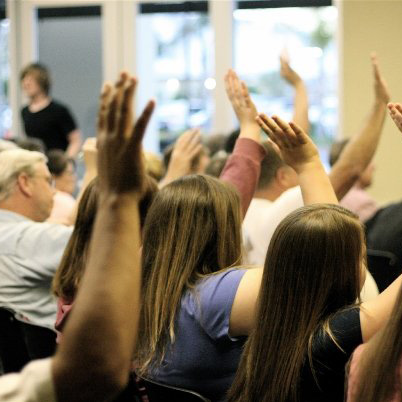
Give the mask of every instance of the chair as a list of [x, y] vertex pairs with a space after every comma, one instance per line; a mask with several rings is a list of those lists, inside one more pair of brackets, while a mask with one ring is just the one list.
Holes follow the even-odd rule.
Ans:
[[147, 379], [141, 377], [141, 382], [145, 388], [150, 402], [201, 402], [199, 401], [207, 402], [211, 401], [196, 392], [185, 389], [164, 384], [157, 382], [153, 380]]
[[388, 287], [402, 272], [401, 268], [398, 263], [398, 258], [392, 253], [387, 251], [368, 249], [367, 252], [367, 261], [368, 269], [376, 282], [378, 289], [380, 293]]
[[4, 373], [19, 372], [30, 360], [29, 354], [25, 342], [24, 335], [18, 321], [14, 318], [14, 314], [10, 311], [0, 307], [0, 359], [2, 363]]

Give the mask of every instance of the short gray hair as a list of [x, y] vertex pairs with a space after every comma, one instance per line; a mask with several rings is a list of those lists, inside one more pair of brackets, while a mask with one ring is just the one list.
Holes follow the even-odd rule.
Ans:
[[11, 194], [20, 173], [24, 172], [30, 176], [33, 176], [35, 172], [35, 165], [41, 162], [46, 163], [47, 159], [45, 155], [39, 152], [20, 149], [10, 149], [12, 150], [7, 150], [0, 153], [0, 201], [7, 199]]

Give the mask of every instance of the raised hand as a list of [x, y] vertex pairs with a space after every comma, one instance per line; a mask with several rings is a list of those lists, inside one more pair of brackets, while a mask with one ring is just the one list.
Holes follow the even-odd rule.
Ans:
[[99, 184], [103, 192], [119, 194], [130, 193], [142, 193], [144, 170], [142, 156], [142, 140], [148, 123], [154, 109], [155, 103], [153, 99], [149, 102], [133, 127], [133, 114], [132, 109], [134, 92], [137, 82], [135, 78], [123, 72], [115, 85], [105, 84], [101, 94], [98, 118], [98, 162]]
[[400, 103], [389, 103], [388, 105], [389, 113], [394, 122], [398, 129], [402, 132], [402, 104]]
[[382, 103], [387, 104], [390, 100], [390, 95], [387, 84], [381, 73], [379, 68], [377, 56], [374, 51], [370, 56], [373, 69], [374, 79], [374, 85], [376, 100]]
[[284, 161], [298, 172], [307, 164], [314, 162], [320, 162], [318, 151], [315, 145], [306, 133], [295, 123], [287, 123], [276, 116], [270, 118], [264, 114], [260, 114], [256, 119], [261, 128], [278, 147]]
[[303, 82], [301, 78], [296, 71], [291, 68], [289, 64], [289, 60], [284, 55], [280, 55], [280, 73], [282, 77], [283, 78], [291, 85], [295, 87], [297, 85]]
[[199, 129], [191, 129], [183, 133], [176, 142], [174, 146], [165, 177], [159, 185], [163, 186], [178, 178], [192, 173], [192, 164], [203, 148], [201, 141], [201, 137]]
[[251, 99], [246, 84], [242, 81], [238, 77], [234, 70], [229, 70], [225, 76], [225, 86], [226, 92], [234, 110], [237, 117], [239, 121], [241, 130], [256, 126], [255, 118], [258, 112], [255, 105]]

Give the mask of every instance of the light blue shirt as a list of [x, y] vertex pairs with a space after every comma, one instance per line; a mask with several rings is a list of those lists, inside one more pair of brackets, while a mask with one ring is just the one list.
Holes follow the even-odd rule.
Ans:
[[40, 326], [54, 329], [57, 308], [56, 301], [51, 292], [51, 285], [53, 277], [59, 264], [66, 245], [72, 232], [72, 228], [56, 224], [35, 222], [23, 216], [0, 208], [0, 307], [13, 311], [18, 319]]

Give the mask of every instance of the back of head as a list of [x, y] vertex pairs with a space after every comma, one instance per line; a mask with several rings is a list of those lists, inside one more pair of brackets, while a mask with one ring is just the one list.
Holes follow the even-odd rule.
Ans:
[[279, 402], [296, 401], [302, 366], [311, 356], [311, 348], [313, 336], [318, 331], [326, 329], [328, 320], [334, 313], [354, 303], [359, 297], [363, 264], [363, 251], [364, 235], [362, 227], [356, 216], [342, 207], [326, 204], [316, 204], [298, 209], [283, 220], [276, 230], [270, 243], [265, 263], [259, 299], [256, 327], [249, 339], [232, 389], [230, 401], [275, 401]]
[[266, 154], [264, 158], [261, 163], [261, 171], [259, 181], [257, 186], [257, 190], [262, 190], [268, 188], [274, 179], [279, 168], [286, 165], [278, 153], [274, 148], [270, 142], [267, 141], [262, 144], [265, 148]]
[[332, 144], [330, 150], [329, 159], [329, 163], [331, 167], [336, 163], [345, 146], [349, 143], [349, 139], [342, 139], [344, 140], [337, 141]]
[[211, 159], [209, 163], [206, 168], [205, 172], [206, 174], [217, 178], [220, 177], [222, 171], [228, 159], [229, 155], [224, 151], [218, 151]]
[[55, 150], [50, 150], [47, 154], [48, 160], [47, 164], [49, 170], [52, 175], [57, 177], [63, 174], [63, 173], [67, 168], [68, 164], [71, 163], [75, 166], [75, 162], [73, 158], [68, 158], [64, 152], [60, 150], [54, 149]]
[[30, 75], [33, 76], [40, 87], [45, 94], [49, 94], [51, 86], [51, 81], [50, 74], [46, 66], [40, 63], [32, 63], [28, 65], [21, 71], [20, 78], [21, 82], [26, 76]]
[[6, 199], [11, 195], [19, 174], [24, 172], [29, 176], [33, 176], [35, 172], [35, 165], [41, 162], [46, 163], [46, 156], [40, 152], [24, 150], [25, 149], [11, 149], [0, 153], [0, 202]]
[[140, 358], [143, 369], [150, 360], [160, 358], [168, 341], [174, 341], [174, 319], [184, 291], [192, 287], [199, 278], [240, 263], [241, 259], [241, 237], [240, 232], [241, 218], [239, 197], [234, 188], [212, 177], [199, 175], [190, 175], [177, 180], [163, 188], [155, 197], [147, 216], [144, 229], [143, 266], [144, 285], [143, 322], [144, 331], [140, 338], [139, 351], [144, 355]]
[[240, 129], [235, 129], [237, 130], [232, 131], [227, 138], [226, 141], [224, 148], [224, 150], [228, 153], [232, 153], [236, 142], [240, 134]]
[[31, 151], [35, 151], [43, 153], [46, 153], [47, 149], [45, 143], [41, 139], [33, 137], [28, 137], [24, 138], [20, 138], [15, 140], [15, 144], [16, 143], [18, 147]]
[[[98, 207], [99, 188], [98, 187], [98, 179], [94, 178], [88, 185], [83, 193], [78, 206], [77, 215], [73, 231], [65, 250], [60, 264], [53, 280], [53, 291], [55, 295], [69, 301], [74, 299], [80, 281], [85, 269], [88, 255], [91, 236]], [[140, 227], [143, 228], [146, 216], [155, 195], [158, 190], [157, 184], [154, 179], [146, 175], [144, 179], [144, 188], [141, 199], [139, 203]]]

